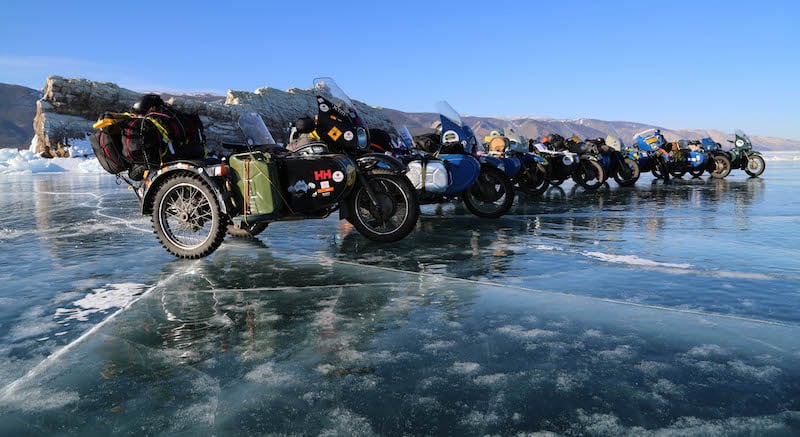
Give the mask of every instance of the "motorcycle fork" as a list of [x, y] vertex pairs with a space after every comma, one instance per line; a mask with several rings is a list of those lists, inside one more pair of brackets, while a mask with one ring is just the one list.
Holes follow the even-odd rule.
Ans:
[[357, 172], [357, 176], [359, 181], [364, 188], [371, 202], [374, 207], [380, 209], [380, 205], [378, 201], [375, 193], [371, 187], [366, 176], [361, 172]]

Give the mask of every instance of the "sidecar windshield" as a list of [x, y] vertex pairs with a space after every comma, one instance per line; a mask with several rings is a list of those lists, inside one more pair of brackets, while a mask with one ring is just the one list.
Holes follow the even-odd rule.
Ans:
[[357, 118], [357, 112], [354, 105], [349, 97], [338, 85], [331, 77], [322, 77], [313, 79], [314, 91], [316, 95], [323, 97], [348, 114], [355, 119]]
[[260, 115], [254, 112], [247, 113], [241, 114], [238, 121], [238, 125], [248, 145], [252, 146], [263, 145], [269, 145], [276, 144], [269, 130]]

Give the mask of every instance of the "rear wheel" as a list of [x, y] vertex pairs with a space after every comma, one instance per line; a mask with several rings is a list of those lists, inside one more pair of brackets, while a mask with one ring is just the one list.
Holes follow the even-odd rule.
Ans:
[[615, 181], [621, 186], [631, 186], [635, 184], [640, 175], [640, 170], [636, 161], [630, 158], [624, 158], [622, 164], [624, 167], [618, 170], [613, 176]]
[[604, 183], [605, 179], [604, 171], [601, 165], [597, 161], [586, 159], [580, 159], [577, 165], [576, 171], [573, 177], [576, 183], [588, 190], [596, 190]]
[[217, 197], [212, 187], [198, 176], [180, 175], [166, 181], [155, 194], [152, 220], [154, 231], [157, 237], [168, 252], [178, 257], [192, 259], [204, 257], [214, 252], [224, 240], [228, 217], [224, 217]]
[[726, 177], [730, 174], [731, 168], [731, 162], [727, 155], [718, 154], [713, 157], [715, 163], [715, 167], [711, 174], [715, 178], [721, 179]]
[[747, 166], [745, 169], [746, 173], [751, 177], [758, 177], [764, 172], [765, 168], [765, 162], [763, 158], [759, 155], [753, 155], [748, 156]]
[[488, 166], [482, 166], [478, 177], [474, 183], [463, 192], [463, 200], [466, 208], [476, 216], [484, 218], [499, 218], [510, 210], [513, 205], [514, 197], [514, 193], [513, 186], [509, 178], [500, 170], [494, 167]]
[[419, 205], [413, 188], [407, 178], [389, 173], [375, 173], [364, 176], [377, 201], [373, 202], [364, 186], [360, 185], [347, 197], [346, 201], [352, 214], [347, 220], [355, 227], [357, 231], [370, 240], [381, 242], [390, 242], [397, 241], [407, 236], [413, 229], [417, 222], [419, 214]]

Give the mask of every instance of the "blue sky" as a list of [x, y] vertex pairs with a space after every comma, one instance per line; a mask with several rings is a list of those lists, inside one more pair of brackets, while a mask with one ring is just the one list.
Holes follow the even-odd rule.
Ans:
[[46, 76], [57, 75], [112, 82], [133, 90], [208, 91], [224, 94], [228, 89], [249, 90], [265, 86], [281, 89], [310, 87], [313, 77], [332, 76], [351, 97], [375, 105], [416, 112], [433, 112], [435, 101], [446, 100], [462, 114], [514, 116], [520, 115], [633, 121], [673, 128], [707, 128], [800, 139], [800, 2], [767, 0], [758, 2], [722, 1], [482, 1], [440, 2], [409, 0], [401, 2], [361, 1], [329, 1], [127, 2], [10, 0], [4, 4], [0, 24], [0, 81], [42, 89]]

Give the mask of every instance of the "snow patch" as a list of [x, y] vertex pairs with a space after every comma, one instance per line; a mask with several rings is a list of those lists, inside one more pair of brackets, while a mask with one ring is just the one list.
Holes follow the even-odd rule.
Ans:
[[558, 332], [549, 330], [535, 329], [531, 329], [527, 330], [519, 325], [509, 325], [498, 328], [498, 331], [513, 338], [521, 339], [549, 338], [558, 335]]
[[51, 410], [60, 409], [79, 401], [80, 398], [77, 392], [59, 392], [37, 387], [31, 387], [24, 390], [14, 390], [12, 395], [0, 398], [0, 401], [4, 407], [29, 412], [38, 412], [44, 410]]
[[94, 290], [82, 298], [72, 303], [73, 308], [57, 308], [54, 316], [57, 320], [60, 318], [62, 322], [73, 320], [80, 321], [88, 321], [88, 317], [94, 314], [107, 312], [110, 310], [124, 307], [134, 300], [137, 296], [143, 292], [146, 286], [144, 284], [132, 283], [120, 283], [118, 284], [110, 284], [105, 288], [99, 288]]
[[599, 252], [594, 252], [584, 251], [580, 254], [602, 261], [632, 265], [636, 266], [669, 268], [682, 269], [688, 269], [692, 267], [692, 265], [687, 263], [670, 263], [660, 262], [643, 258], [633, 255], [616, 255]]
[[450, 371], [451, 373], [462, 374], [471, 374], [476, 372], [480, 370], [480, 364], [472, 362], [456, 362], [451, 366]]

